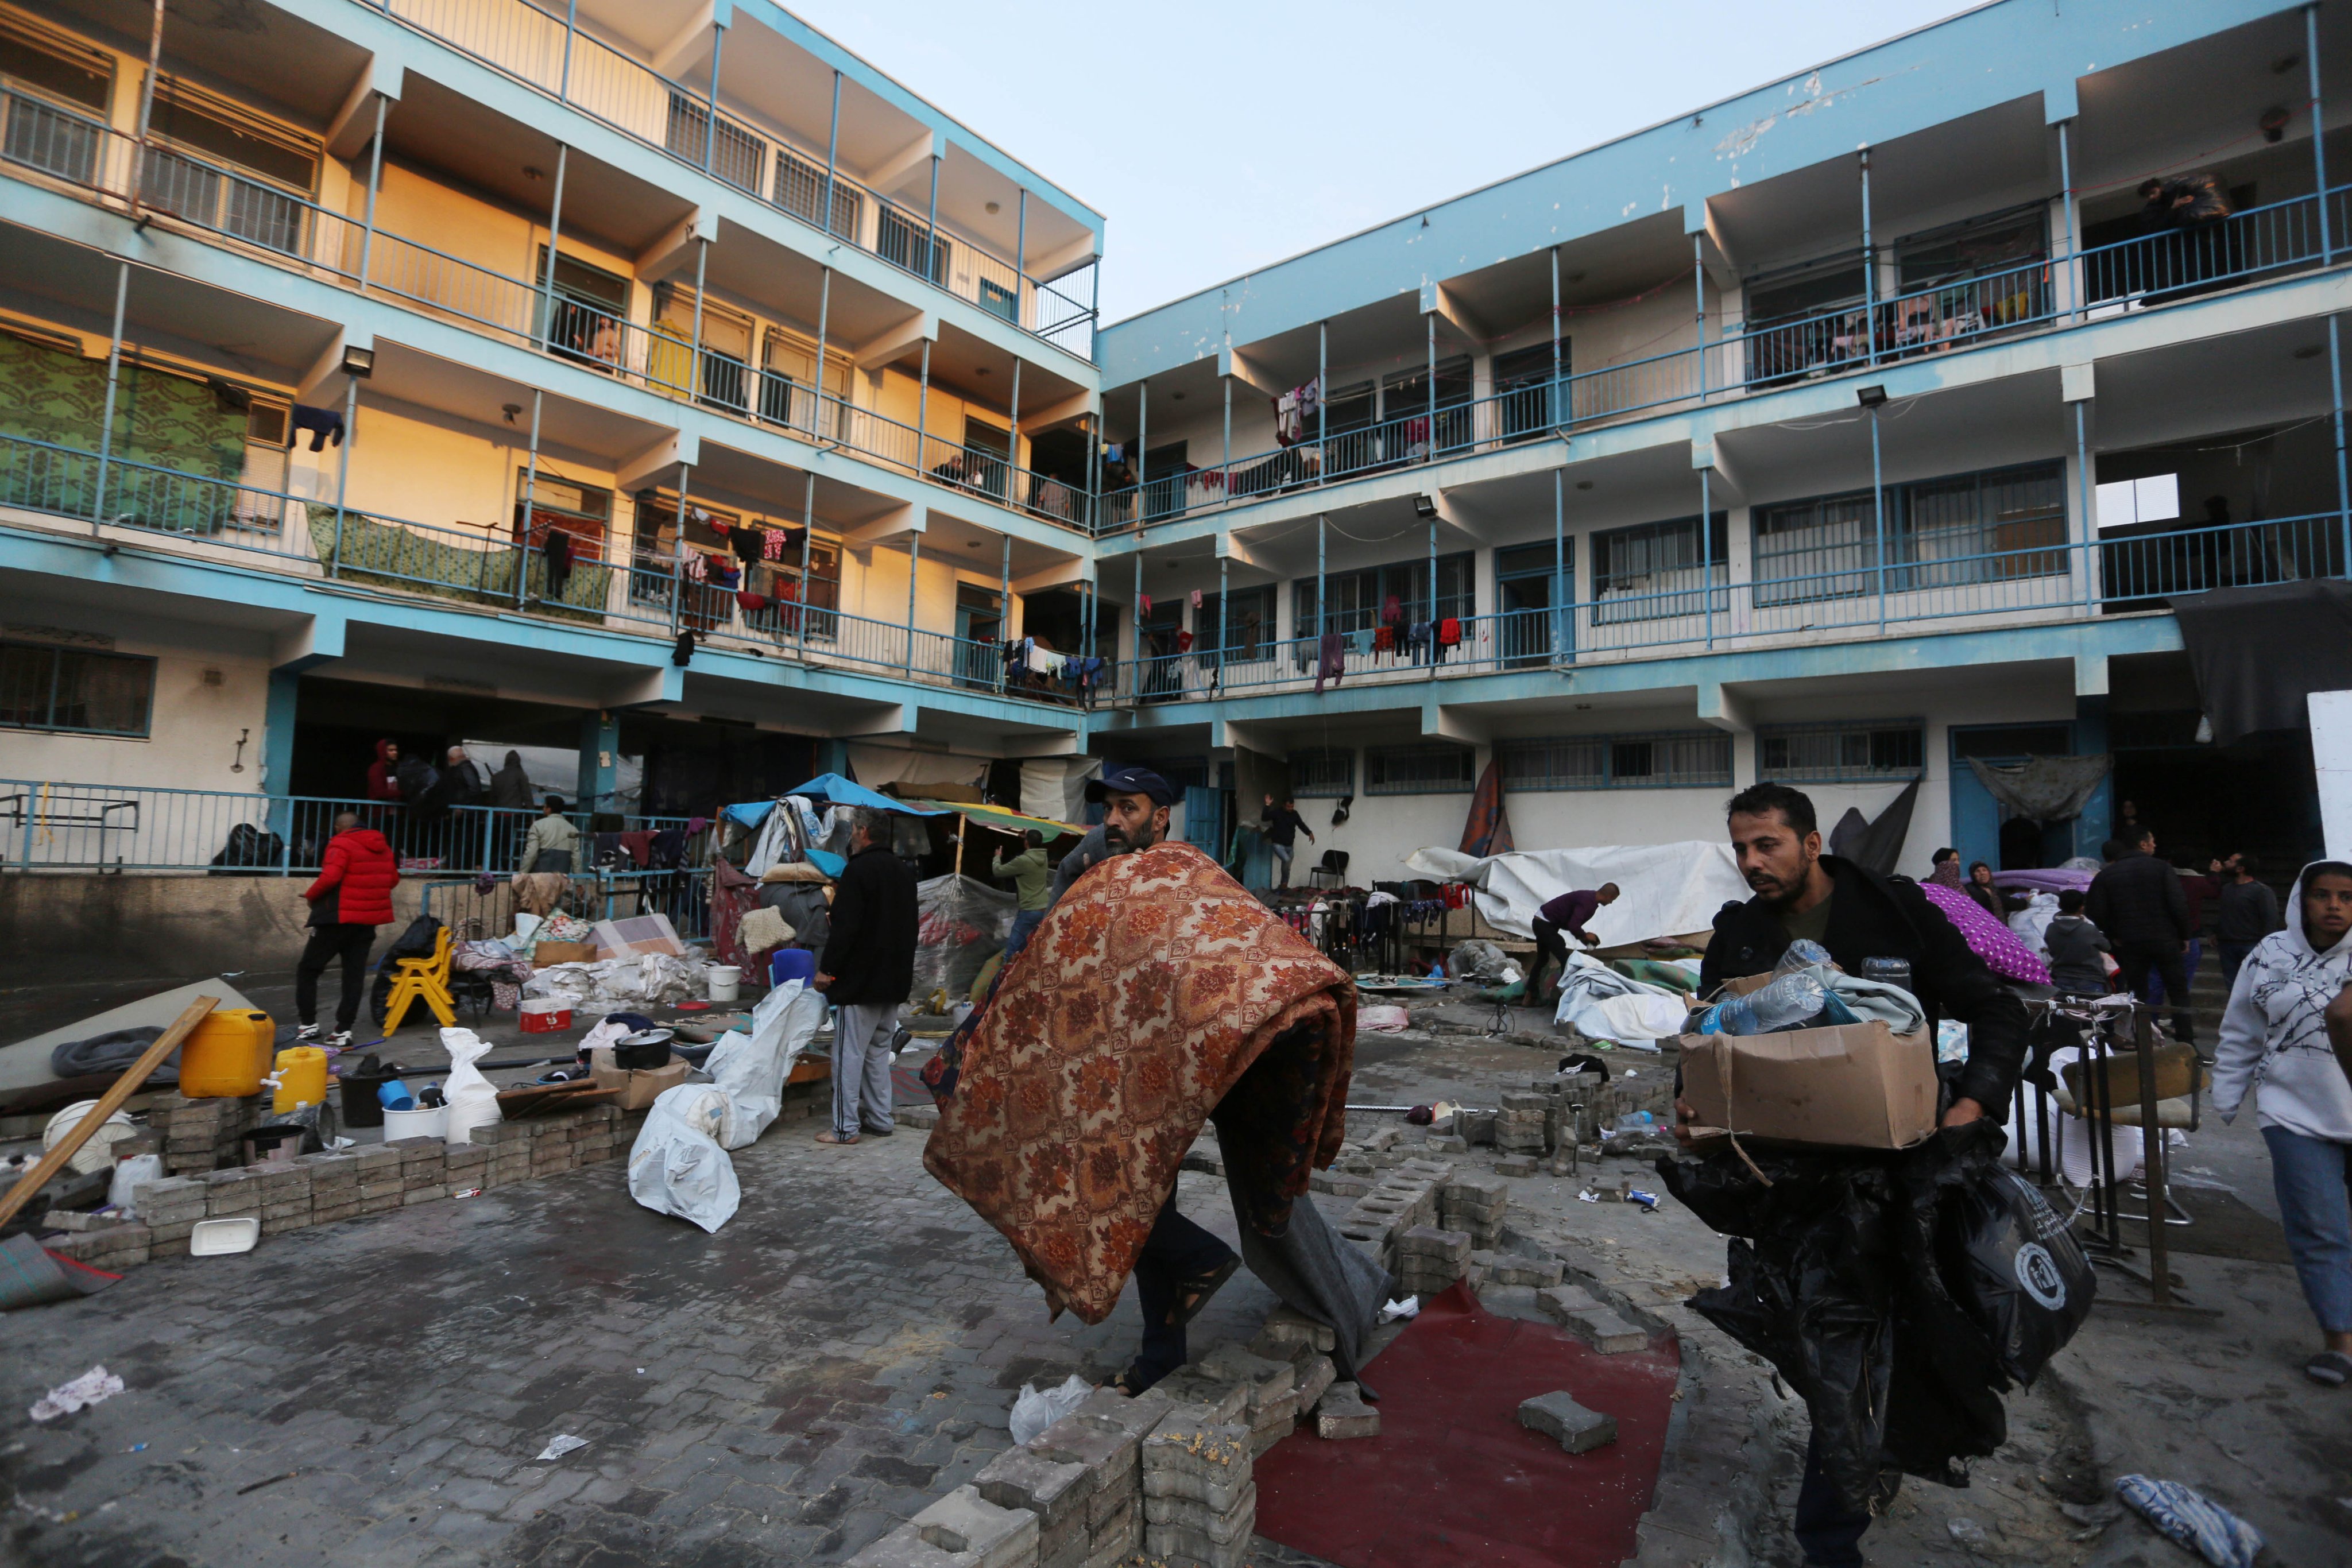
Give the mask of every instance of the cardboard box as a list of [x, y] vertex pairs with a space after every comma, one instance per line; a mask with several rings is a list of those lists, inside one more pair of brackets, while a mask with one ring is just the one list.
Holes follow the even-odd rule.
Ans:
[[545, 967], [562, 963], [589, 963], [596, 961], [600, 955], [595, 942], [571, 942], [541, 941], [535, 946], [530, 960], [534, 967]]
[[593, 929], [599, 956], [606, 958], [646, 955], [683, 956], [686, 950], [667, 916], [657, 913], [595, 923]]
[[591, 1054], [592, 1079], [597, 1087], [619, 1089], [620, 1094], [609, 1103], [623, 1111], [635, 1111], [649, 1107], [661, 1092], [685, 1082], [693, 1067], [682, 1058], [675, 1058], [662, 1068], [648, 1070], [625, 1070], [615, 1067], [611, 1048], [599, 1048]]
[[1857, 1024], [1747, 1036], [1688, 1035], [1681, 1037], [1682, 1098], [1696, 1111], [1699, 1126], [1727, 1129], [1745, 1140], [1888, 1150], [1910, 1147], [1936, 1130], [1938, 1094], [1935, 1051], [1926, 1030], [1898, 1036], [1879, 1020]]

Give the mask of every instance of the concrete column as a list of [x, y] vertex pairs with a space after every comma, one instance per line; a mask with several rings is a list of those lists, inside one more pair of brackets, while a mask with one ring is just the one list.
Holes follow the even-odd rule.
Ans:
[[[2074, 854], [2098, 858], [2104, 841], [2110, 836], [2114, 805], [2114, 781], [2112, 772], [2100, 781], [2074, 823]], [[2104, 693], [2076, 695], [2074, 751], [2077, 756], [2105, 753], [2109, 747], [2109, 695]]]
[[583, 810], [612, 810], [611, 798], [616, 789], [619, 756], [619, 730], [617, 715], [606, 710], [589, 710], [582, 715], [575, 804]]
[[846, 740], [832, 737], [820, 737], [814, 743], [814, 771], [818, 773], [833, 772], [847, 778], [850, 772]]
[[290, 805], [283, 802], [290, 793], [290, 779], [294, 753], [300, 672], [291, 667], [270, 670], [267, 682], [264, 730], [261, 739], [259, 788], [264, 794], [278, 798], [280, 802], [269, 810], [269, 830], [290, 841], [292, 826]]

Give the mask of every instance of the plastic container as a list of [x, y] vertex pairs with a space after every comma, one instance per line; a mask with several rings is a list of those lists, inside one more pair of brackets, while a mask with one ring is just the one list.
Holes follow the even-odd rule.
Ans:
[[[376, 1093], [381, 1112], [412, 1111], [417, 1108], [416, 1097], [401, 1078], [394, 1076], [383, 1080], [377, 1085]], [[381, 1115], [375, 1124], [382, 1124]]]
[[383, 1117], [384, 1141], [388, 1143], [408, 1138], [425, 1137], [446, 1140], [448, 1108], [444, 1106], [407, 1111], [386, 1111]]
[[289, 1048], [278, 1053], [274, 1075], [278, 1079], [271, 1109], [274, 1115], [287, 1115], [299, 1106], [322, 1104], [326, 1098], [328, 1077], [328, 1059], [323, 1049], [307, 1045]]
[[569, 1003], [559, 998], [544, 998], [526, 1000], [521, 1005], [519, 1020], [520, 1031], [526, 1033], [551, 1033], [568, 1030], [572, 1025], [572, 1011]]
[[258, 1093], [262, 1079], [270, 1070], [276, 1029], [270, 1015], [258, 1009], [216, 1009], [199, 1023], [182, 1046], [179, 1054], [179, 1092], [186, 1098], [246, 1097]]
[[396, 1075], [383, 1072], [366, 1073], [354, 1071], [341, 1075], [338, 1080], [342, 1089], [340, 1113], [341, 1124], [346, 1128], [373, 1128], [381, 1126], [383, 1108], [380, 1093], [383, 1086], [397, 1082]]
[[194, 1223], [188, 1239], [190, 1256], [205, 1257], [239, 1254], [252, 1250], [258, 1239], [259, 1222], [258, 1218], [247, 1216], [201, 1220]]
[[804, 949], [786, 947], [776, 950], [770, 957], [771, 986], [779, 986], [793, 980], [812, 983], [815, 975], [815, 955]]
[[[68, 1167], [77, 1175], [87, 1175], [108, 1167], [114, 1163], [110, 1144], [137, 1134], [138, 1130], [127, 1113], [118, 1111], [109, 1117], [68, 1160]], [[74, 1103], [54, 1114], [45, 1125], [43, 1142], [44, 1153], [58, 1146], [100, 1103], [95, 1099]]]
[[1711, 1011], [1711, 1020], [1705, 1031], [1731, 1035], [1753, 1035], [1798, 1029], [1822, 1010], [1827, 993], [1821, 982], [1810, 974], [1800, 972], [1782, 977], [1747, 995], [1722, 1003]]
[[741, 975], [740, 967], [735, 966], [715, 965], [707, 970], [708, 983], [708, 999], [713, 1002], [731, 1002], [737, 999]]

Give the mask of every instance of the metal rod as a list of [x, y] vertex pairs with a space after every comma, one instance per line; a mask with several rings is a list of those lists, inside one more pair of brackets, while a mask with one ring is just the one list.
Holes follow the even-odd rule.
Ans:
[[2324, 150], [2324, 121], [2320, 71], [2316, 4], [2305, 5], [2306, 61], [2320, 231], [2324, 263], [2332, 264], [2332, 228], [2329, 212], [2329, 190]]
[[1859, 152], [1861, 205], [1862, 211], [1862, 255], [1864, 272], [1865, 296], [1865, 343], [1868, 363], [1876, 364], [1876, 287], [1874, 252], [1873, 242], [1870, 186], [1870, 152], [1865, 148]]
[[682, 568], [686, 549], [686, 533], [688, 507], [688, 497], [693, 465], [681, 463], [675, 516], [675, 528], [673, 547], [671, 612], [671, 631], [674, 635], [680, 630], [684, 582]]
[[1705, 280], [1703, 256], [1703, 234], [1695, 233], [1692, 236], [1693, 245], [1699, 401], [1703, 404], [1707, 394]]
[[1317, 435], [1317, 485], [1323, 485], [1328, 465], [1327, 446], [1328, 371], [1328, 320], [1318, 322], [1318, 371], [1316, 382], [1318, 420]]
[[335, 560], [339, 569], [341, 545], [343, 539], [348, 476], [352, 453], [355, 444], [358, 378], [347, 376], [343, 439], [340, 449], [336, 504], [336, 530]]
[[2072, 183], [2069, 120], [2061, 120], [2056, 127], [2062, 175], [2062, 204], [2065, 223], [2067, 263], [2070, 278], [2070, 320], [2080, 323], [2086, 281], [2082, 267], [2075, 230], [2075, 200]]
[[539, 449], [543, 393], [541, 388], [533, 387], [531, 413], [521, 522], [515, 600], [518, 609], [524, 603], [530, 559], [530, 539], [535, 505], [536, 462]]
[[711, 67], [706, 120], [706, 145], [702, 166], [707, 173], [713, 169], [715, 151], [715, 131], [717, 120], [717, 95], [723, 56], [723, 47], [726, 26], [714, 20], [713, 58]]
[[917, 589], [919, 567], [919, 549], [922, 534], [918, 530], [911, 538], [909, 550], [909, 580], [906, 626], [905, 658], [902, 667], [904, 673], [910, 675], [915, 635], [915, 617]]
[[1567, 583], [1565, 556], [1564, 500], [1565, 486], [1564, 469], [1556, 468], [1553, 473], [1555, 556], [1552, 592], [1550, 596], [1551, 645], [1555, 663], [1562, 656], [1566, 645], [1564, 617], [1567, 612]]
[[1139, 427], [1135, 468], [1138, 476], [1136, 515], [1138, 533], [1140, 538], [1148, 512], [1148, 377], [1138, 380]]
[[[553, 340], [552, 289], [559, 249], [562, 203], [568, 172], [568, 145], [560, 142], [558, 162], [552, 196], [547, 257], [541, 288], [541, 348], [551, 348]], [[699, 308], [699, 285], [698, 280], [698, 318]]]
[[1220, 377], [1223, 386], [1223, 428], [1222, 469], [1227, 477], [1229, 499], [1232, 459], [1233, 387], [1231, 375]]
[[825, 359], [829, 326], [830, 266], [821, 267], [820, 311], [814, 365], [815, 395], [813, 404], [811, 434], [814, 439], [823, 439], [825, 389]]
[[703, 382], [702, 349], [704, 316], [704, 300], [709, 238], [697, 236], [697, 256], [689, 361], [688, 383], [686, 392], [689, 401], [699, 400]]
[[1565, 423], [1559, 404], [1562, 370], [1562, 309], [1559, 247], [1554, 245], [1549, 251], [1551, 303], [1551, 348], [1552, 371], [1551, 383], [1547, 390], [1548, 415], [1547, 423], [1556, 427]]
[[1699, 471], [1701, 482], [1702, 502], [1699, 522], [1702, 562], [1702, 590], [1704, 601], [1706, 645], [1711, 652], [1715, 635], [1712, 570], [1711, 468], [1702, 467]]
[[832, 108], [826, 162], [826, 176], [824, 191], [824, 206], [820, 224], [827, 233], [835, 233], [834, 207], [840, 115], [842, 73], [836, 68], [833, 74]]
[[1326, 514], [1318, 513], [1317, 601], [1316, 634], [1318, 645], [1316, 655], [1319, 662], [1319, 641], [1328, 624], [1328, 614], [1326, 583]]
[[383, 164], [383, 152], [387, 100], [381, 93], [376, 98], [375, 129], [372, 142], [371, 172], [365, 204], [365, 223], [362, 254], [357, 282], [360, 292], [366, 293], [370, 277], [373, 244], [376, 228], [376, 214]]
[[2171, 1304], [2166, 1216], [2165, 1141], [2168, 1134], [2158, 1121], [2152, 1009], [2139, 1002], [2132, 1007], [2143, 1147], [2143, 1173], [2151, 1297], [2156, 1305]]
[[930, 160], [929, 203], [927, 222], [928, 234], [927, 249], [924, 260], [924, 277], [937, 284], [940, 284], [937, 234], [938, 187], [940, 161], [939, 154], [935, 152]]
[[[2098, 559], [2096, 519], [2093, 510], [2091, 468], [2086, 433], [2086, 399], [2074, 402], [2074, 417], [2078, 475], [2078, 509], [2082, 516], [2083, 581], [2083, 607], [2086, 617], [2094, 613]], [[2340, 416], [2338, 425], [2339, 474], [2341, 467], [2342, 449]]]
[[1886, 621], [1886, 541], [1878, 408], [1875, 404], [1869, 411], [1873, 473], [1874, 522], [1876, 545], [1876, 564], [1879, 633], [1884, 636]]
[[927, 337], [922, 343], [919, 370], [917, 471], [919, 476], [927, 470], [927, 423], [929, 379], [931, 342]]
[[[1424, 461], [1433, 463], [1437, 455], [1437, 410], [1435, 329], [1437, 313], [1431, 311], [1425, 316], [1426, 334], [1426, 413], [1427, 425]], [[1432, 591], [1433, 602], [1435, 591], [1433, 567]]]
[[559, 86], [559, 101], [568, 105], [569, 77], [576, 32], [577, 0], [568, 0], [565, 25], [565, 37]]
[[805, 663], [813, 601], [811, 579], [814, 530], [814, 502], [816, 476], [812, 469], [804, 474], [803, 531], [798, 593], [800, 609], [797, 626], [800, 658]]
[[[1010, 609], [1010, 565], [1011, 538], [1009, 532], [1002, 536], [999, 612], [996, 640], [1000, 646], [1011, 641], [1012, 626]], [[999, 690], [1003, 690], [1005, 683], [1005, 664], [1000, 654], [996, 661], [995, 683]]]
[[1023, 364], [1020, 356], [1015, 355], [1013, 359], [1009, 403], [1008, 462], [1013, 472], [1007, 475], [1007, 504], [1018, 507], [1023, 503], [1015, 493], [1014, 476], [1025, 467], [1021, 459], [1019, 427], [1021, 382]]
[[2328, 340], [2339, 519], [2339, 541], [2345, 549], [2342, 559], [2352, 563], [2352, 487], [2347, 487], [2347, 471], [2341, 346], [2337, 316], [2331, 314], [2328, 319]]
[[112, 319], [103, 410], [100, 459], [93, 498], [92, 528], [94, 535], [106, 520], [106, 498], [110, 465], [126, 308], [130, 264], [127, 258], [119, 258], [116, 296]]
[[1018, 190], [1016, 228], [1016, 287], [1025, 279], [1025, 247], [1027, 192], [1024, 185]]
[[130, 210], [134, 221], [143, 224], [145, 220], [142, 210], [144, 161], [152, 122], [152, 112], [160, 68], [160, 54], [166, 0], [153, 0], [150, 46], [141, 99], [131, 174]]
[[1218, 643], [1216, 662], [1217, 687], [1221, 693], [1225, 684], [1226, 653], [1228, 644], [1229, 586], [1230, 556], [1221, 551], [1219, 557], [1220, 576], [1219, 580]]

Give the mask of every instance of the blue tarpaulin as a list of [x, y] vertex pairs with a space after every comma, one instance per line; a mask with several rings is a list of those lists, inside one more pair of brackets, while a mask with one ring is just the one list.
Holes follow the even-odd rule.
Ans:
[[[841, 805], [873, 808], [914, 816], [936, 816], [949, 813], [917, 807], [871, 790], [835, 773], [826, 773], [782, 794], [803, 796], [816, 805]], [[726, 806], [722, 814], [751, 828], [758, 828], [776, 802], [771, 800]]]

